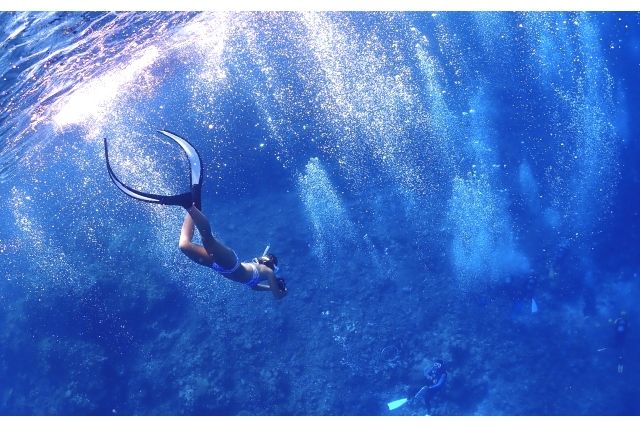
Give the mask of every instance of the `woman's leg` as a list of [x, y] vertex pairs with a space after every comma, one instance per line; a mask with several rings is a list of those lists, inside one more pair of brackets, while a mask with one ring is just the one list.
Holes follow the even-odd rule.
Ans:
[[[195, 261], [204, 264], [201, 260], [204, 253], [208, 254], [205, 265], [210, 265], [214, 262], [224, 268], [232, 268], [236, 263], [236, 256], [232, 250], [214, 238], [212, 234], [210, 224], [207, 218], [194, 206], [188, 209], [188, 213], [183, 224], [182, 232], [180, 242], [180, 248], [184, 253]], [[204, 247], [192, 243], [194, 225], [199, 230]]]
[[213, 263], [213, 258], [202, 245], [195, 244], [192, 242], [194, 231], [194, 223], [189, 213], [187, 213], [182, 226], [179, 242], [179, 249], [192, 260], [202, 265], [209, 266]]

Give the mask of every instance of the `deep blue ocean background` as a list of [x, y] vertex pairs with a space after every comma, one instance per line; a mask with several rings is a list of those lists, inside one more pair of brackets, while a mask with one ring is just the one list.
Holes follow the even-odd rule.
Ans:
[[[640, 13], [159, 13], [2, 13], [0, 22], [0, 414], [111, 415], [640, 415], [640, 294], [639, 165]], [[171, 195], [188, 189], [188, 164], [181, 150], [157, 132], [165, 128], [187, 138], [200, 151], [205, 165], [203, 208], [217, 236], [248, 260], [271, 244], [290, 292], [282, 301], [227, 280], [186, 258], [177, 248], [184, 210], [139, 202], [119, 192], [107, 175], [102, 140], [109, 137], [114, 170], [126, 184], [145, 191]], [[449, 380], [427, 405], [417, 402], [389, 412], [386, 402], [414, 395], [425, 382], [424, 372], [439, 358], [446, 362]], [[615, 346], [613, 321], [623, 315], [630, 322], [625, 344]]]

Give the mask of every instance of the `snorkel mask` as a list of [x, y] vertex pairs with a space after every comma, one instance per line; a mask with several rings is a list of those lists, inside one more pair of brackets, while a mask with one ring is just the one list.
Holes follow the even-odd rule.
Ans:
[[263, 253], [260, 257], [254, 258], [252, 261], [256, 263], [264, 265], [269, 268], [275, 273], [278, 273], [279, 270], [277, 257], [271, 253], [267, 253], [270, 247], [268, 244]]

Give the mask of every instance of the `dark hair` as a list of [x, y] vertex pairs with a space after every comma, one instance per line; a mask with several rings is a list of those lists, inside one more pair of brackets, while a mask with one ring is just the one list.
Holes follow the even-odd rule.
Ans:
[[264, 256], [260, 256], [258, 259], [258, 263], [266, 266], [272, 270], [274, 270], [278, 263], [277, 257], [273, 254], [272, 253], [268, 253]]

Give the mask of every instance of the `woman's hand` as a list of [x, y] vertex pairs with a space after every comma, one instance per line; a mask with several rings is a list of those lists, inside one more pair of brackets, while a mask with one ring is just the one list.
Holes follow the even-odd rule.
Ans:
[[275, 299], [282, 299], [287, 293], [285, 282], [283, 278], [277, 278], [271, 269], [265, 266], [261, 266], [264, 272], [267, 277], [269, 283], [269, 287]]
[[288, 290], [287, 290], [286, 286], [286, 282], [284, 278], [276, 278], [276, 281], [278, 285], [280, 291], [280, 295], [279, 297], [280, 299], [287, 295]]

